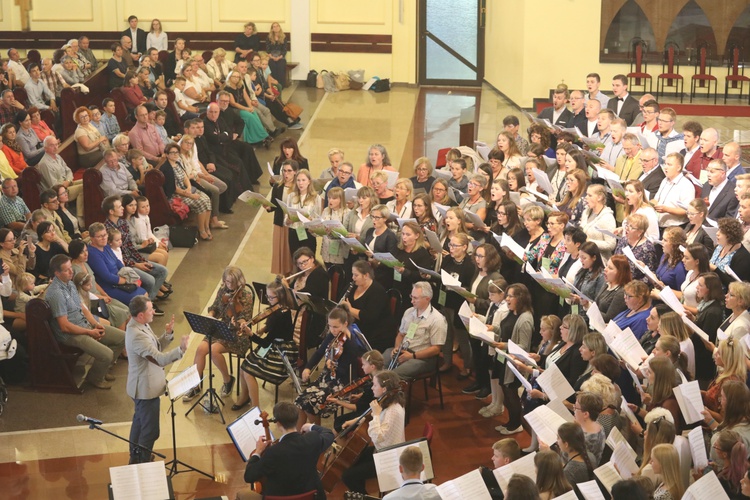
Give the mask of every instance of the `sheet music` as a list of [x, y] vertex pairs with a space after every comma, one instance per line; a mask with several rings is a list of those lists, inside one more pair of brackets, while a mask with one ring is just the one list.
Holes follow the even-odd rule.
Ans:
[[710, 341], [708, 334], [699, 327], [684, 314], [682, 317], [683, 322], [693, 331], [706, 341]]
[[703, 229], [710, 238], [711, 238], [715, 245], [717, 244], [717, 239], [718, 227], [715, 227], [703, 226]]
[[627, 446], [628, 452], [633, 459], [638, 458], [636, 453], [629, 444], [617, 427], [613, 427], [605, 443], [614, 451], [618, 444], [623, 443]]
[[532, 171], [536, 180], [538, 186], [545, 192], [550, 195], [554, 194], [554, 190], [547, 174], [539, 169], [533, 167]]
[[384, 173], [385, 172], [388, 177], [387, 184], [388, 189], [392, 189], [394, 188], [399, 177], [399, 172], [392, 171], [383, 169]]
[[[592, 304], [595, 302], [587, 296], [570, 281], [567, 277], [563, 277], [563, 281], [568, 285], [568, 288], [582, 299]], [[596, 309], [599, 313], [598, 305]]]
[[269, 174], [270, 178], [276, 181], [276, 182], [280, 182], [282, 178], [282, 177], [279, 173], [278, 175], [273, 173], [273, 170], [271, 165], [270, 162], [267, 162], [267, 167]]
[[175, 400], [182, 396], [200, 383], [201, 378], [196, 365], [192, 365], [168, 381], [167, 386], [170, 399]]
[[635, 453], [626, 441], [620, 441], [614, 449], [612, 456], [612, 462], [616, 465], [619, 472], [623, 479], [628, 479], [639, 472], [639, 468], [635, 460]]
[[359, 191], [355, 188], [347, 188], [344, 190], [345, 198], [345, 202], [348, 203], [355, 200], [357, 197], [357, 191]]
[[[253, 407], [227, 426], [227, 431], [239, 453], [243, 461], [247, 462], [255, 449], [258, 439], [265, 436], [265, 429], [261, 423], [255, 424], [255, 421], [260, 419], [261, 410], [257, 407]], [[272, 433], [270, 438], [274, 439]]]
[[533, 452], [504, 466], [494, 469], [493, 473], [503, 493], [506, 493], [508, 484], [513, 474], [519, 474], [530, 478], [536, 483], [536, 471], [534, 462], [534, 458], [537, 452]]
[[[508, 360], [505, 364], [511, 371], [521, 383], [527, 391], [531, 391], [533, 388], [530, 382], [526, 378], [525, 376], [521, 374], [515, 366], [512, 360], [508, 358]], [[501, 350], [496, 348], [495, 351], [500, 354], [507, 358], [507, 355]]]
[[702, 428], [699, 426], [691, 430], [688, 434], [688, 438], [693, 464], [693, 469], [699, 469], [701, 470], [708, 466], [708, 459]]
[[520, 192], [510, 192], [509, 195], [510, 200], [517, 206], [521, 206], [521, 201]]
[[438, 254], [442, 252], [442, 247], [439, 239], [436, 233], [428, 229], [424, 229], [425, 236], [430, 245], [431, 249]]
[[623, 398], [621, 402], [621, 404], [620, 409], [632, 423], [638, 423], [638, 421], [636, 417], [632, 411], [627, 405], [627, 401]]
[[441, 217], [445, 217], [445, 216], [447, 212], [451, 207], [447, 205], [443, 205], [438, 203], [433, 203], [434, 206], [437, 210]]
[[683, 305], [680, 301], [676, 296], [671, 288], [665, 286], [659, 293], [660, 299], [672, 309], [676, 313], [681, 316], [685, 316], [685, 310]]
[[544, 405], [537, 408], [523, 417], [536, 433], [539, 441], [549, 445], [556, 443], [557, 439], [557, 431], [562, 424], [567, 423], [562, 417], [546, 406]]
[[732, 269], [729, 265], [728, 265], [724, 267], [724, 272], [727, 274], [736, 281], [742, 281], [739, 277]]
[[464, 500], [468, 499], [477, 500], [491, 500], [491, 497], [483, 480], [479, 470], [475, 469], [469, 473], [437, 486], [436, 490], [443, 500]]
[[585, 500], [605, 500], [597, 483], [595, 480], [593, 480], [583, 483], [578, 483], [578, 487], [581, 494]]
[[536, 379], [545, 394], [552, 400], [564, 400], [576, 393], [555, 363], [553, 363], [541, 374]]
[[468, 223], [469, 222], [472, 223], [476, 229], [482, 229], [486, 226], [480, 217], [476, 214], [468, 210], [463, 210]]
[[574, 417], [564, 404], [564, 400], [560, 399], [553, 399], [547, 403], [546, 406], [553, 411], [567, 422], [574, 422]]
[[726, 492], [716, 476], [713, 470], [693, 483], [686, 491], [681, 500], [703, 500], [707, 499], [718, 500], [730, 500]]
[[590, 324], [593, 329], [601, 333], [605, 330], [606, 326], [600, 311], [596, 303], [591, 301], [589, 308], [587, 311], [587, 315], [589, 319]]
[[469, 325], [469, 321], [473, 314], [470, 306], [467, 301], [464, 301], [459, 309], [458, 314], [465, 326], [468, 330]]
[[629, 328], [615, 337], [609, 345], [627, 364], [635, 369], [639, 367], [642, 362], [647, 356], [647, 354], [638, 340]]
[[486, 343], [495, 343], [494, 333], [487, 329], [487, 325], [486, 325], [474, 316], [469, 317], [469, 328], [468, 330], [471, 336], [477, 338]]
[[595, 226], [595, 230], [599, 231], [601, 233], [605, 236], [613, 237], [616, 241], [619, 237], [607, 229], [602, 228], [598, 226]]
[[115, 500], [169, 499], [170, 496], [164, 461], [159, 461], [115, 467], [110, 467], [109, 472], [112, 485], [112, 493]]
[[510, 339], [508, 342], [508, 353], [513, 355], [519, 358], [526, 364], [539, 368], [536, 362], [530, 357], [529, 353], [517, 344]]
[[694, 423], [703, 420], [702, 412], [704, 408], [699, 386], [698, 381], [683, 383], [673, 388], [673, 390], [683, 416], [687, 424]]
[[379, 451], [373, 454], [379, 487], [379, 491], [386, 492], [397, 489], [404, 483], [399, 470], [399, 460], [401, 455], [406, 448], [412, 446], [418, 446], [422, 452], [424, 467], [420, 477], [423, 482], [434, 478], [434, 473], [431, 458], [429, 446], [426, 439], [424, 438], [416, 442], [413, 441]]
[[717, 330], [717, 342], [728, 339], [729, 337], [729, 335], [725, 333], [723, 329], [719, 328]]
[[445, 270], [441, 269], [440, 273], [443, 285], [448, 286], [456, 286], [460, 287], [462, 286], [459, 280], [448, 273]]
[[614, 339], [618, 337], [622, 332], [622, 331], [619, 327], [614, 321], [610, 321], [607, 325], [605, 329], [601, 332], [604, 337], [607, 344], [614, 342]]
[[441, 275], [438, 273], [432, 270], [424, 268], [419, 266], [410, 258], [411, 262], [420, 273], [428, 275], [438, 279], [441, 279]]
[[523, 261], [525, 254], [525, 249], [508, 235], [509, 234], [505, 233], [499, 238], [498, 242], [501, 248], [509, 250], [513, 253], [519, 262]]
[[640, 270], [653, 282], [656, 283], [659, 281], [657, 276], [647, 267], [640, 264], [637, 259], [634, 255], [631, 248], [627, 245], [623, 247], [623, 254]]
[[571, 490], [564, 494], [554, 498], [554, 499], [551, 500], [578, 500], [578, 498], [574, 490]]
[[446, 180], [450, 180], [452, 177], [452, 175], [450, 171], [448, 171], [440, 169], [434, 169], [433, 172], [433, 177], [438, 178], [442, 178]]
[[594, 475], [600, 480], [602, 484], [608, 492], [611, 492], [612, 486], [617, 482], [623, 479], [615, 468], [613, 462], [607, 462], [594, 470]]

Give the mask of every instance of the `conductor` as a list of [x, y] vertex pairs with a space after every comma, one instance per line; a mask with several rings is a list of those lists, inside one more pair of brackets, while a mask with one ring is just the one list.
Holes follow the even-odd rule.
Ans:
[[[257, 441], [256, 449], [247, 464], [244, 478], [247, 483], [262, 481], [263, 495], [290, 496], [317, 490], [317, 500], [326, 498], [316, 467], [319, 456], [334, 442], [334, 435], [331, 430], [317, 425], [307, 423], [302, 426], [301, 433], [296, 430], [299, 411], [295, 405], [289, 402], [280, 402], [273, 407], [273, 415], [276, 425], [275, 433], [280, 434], [279, 441], [272, 446], [262, 438]], [[237, 493], [236, 500], [251, 500], [264, 498], [260, 494], [253, 491], [243, 491]]]

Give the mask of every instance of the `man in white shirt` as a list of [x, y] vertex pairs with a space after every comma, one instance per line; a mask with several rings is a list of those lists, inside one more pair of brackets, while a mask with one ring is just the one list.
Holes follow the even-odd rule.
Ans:
[[40, 110], [44, 110], [49, 109], [53, 112], [57, 112], [58, 108], [55, 99], [55, 95], [41, 78], [41, 72], [38, 64], [34, 63], [29, 66], [30, 79], [24, 86], [27, 93], [29, 107], [34, 106]]
[[679, 153], [685, 146], [682, 133], [678, 133], [674, 128], [676, 120], [676, 114], [673, 109], [667, 107], [660, 110], [658, 121], [659, 130], [656, 134], [657, 142], [655, 149], [657, 150], [659, 163], [663, 165], [664, 158], [672, 153]]
[[735, 184], [727, 179], [727, 166], [724, 161], [719, 159], [710, 161], [707, 169], [708, 181], [704, 184], [701, 197], [707, 202], [708, 208], [707, 218], [711, 219], [715, 221], [723, 217], [735, 217], [738, 209], [738, 201], [734, 193]]
[[622, 140], [627, 128], [625, 121], [619, 118], [618, 118], [611, 122], [610, 131], [610, 137], [611, 141], [607, 144], [601, 154], [601, 159], [605, 162], [601, 165], [608, 170], [614, 171], [615, 167], [614, 166], [621, 155], [623, 155], [623, 144]]
[[598, 131], [598, 117], [603, 105], [597, 100], [591, 99], [586, 102], [585, 109], [585, 115], [587, 119], [587, 123], [585, 128], [580, 132], [587, 137], [591, 137]]
[[404, 482], [399, 489], [395, 490], [383, 497], [383, 500], [440, 500], [441, 498], [437, 491], [437, 487], [433, 484], [429, 483], [423, 483], [420, 477], [424, 469], [423, 456], [421, 449], [417, 446], [410, 446], [403, 450], [399, 458], [399, 471]]
[[82, 179], [74, 180], [72, 171], [67, 165], [63, 158], [58, 154], [59, 146], [59, 140], [55, 137], [49, 136], [43, 141], [45, 154], [36, 167], [42, 177], [41, 184], [42, 190], [46, 190], [51, 189], [54, 185], [61, 184], [67, 189], [68, 193], [69, 201], [76, 201], [76, 215], [82, 217], [84, 213], [83, 208], [83, 190]]
[[9, 58], [8, 63], [8, 68], [12, 71], [15, 76], [16, 81], [23, 85], [24, 85], [29, 81], [30, 77], [29, 73], [20, 61], [20, 56], [17, 49], [13, 48], [10, 48], [7, 53]]
[[[611, 123], [616, 118], [613, 112], [607, 108], [600, 111], [598, 116], [597, 131], [592, 138], [597, 139], [606, 146], [612, 143], [611, 132]], [[601, 154], [603, 150], [600, 150], [596, 153]]]
[[683, 226], [687, 223], [686, 209], [680, 207], [677, 203], [686, 206], [696, 197], [692, 182], [682, 174], [683, 164], [683, 157], [678, 153], [672, 153], [665, 159], [664, 168], [665, 178], [662, 182], [659, 189], [654, 198], [656, 202], [654, 207], [659, 216], [659, 226], [662, 230], [668, 227]]
[[586, 85], [588, 92], [585, 100], [596, 100], [600, 103], [601, 107], [606, 108], [610, 98], [602, 93], [600, 90], [601, 79], [599, 73], [589, 73], [586, 78]]

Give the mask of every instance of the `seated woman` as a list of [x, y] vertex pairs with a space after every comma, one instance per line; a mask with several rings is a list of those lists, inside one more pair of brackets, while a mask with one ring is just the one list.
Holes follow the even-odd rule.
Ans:
[[235, 64], [226, 58], [226, 50], [220, 47], [213, 50], [213, 54], [211, 60], [206, 64], [209, 71], [209, 76], [212, 76], [216, 85], [220, 88], [226, 81], [227, 75], [232, 71], [235, 66]]
[[61, 62], [63, 69], [60, 74], [65, 82], [69, 85], [82, 84], [85, 80], [84, 72], [77, 66], [73, 57], [69, 56], [66, 56], [62, 58]]
[[361, 392], [355, 388], [355, 391], [361, 393], [349, 396], [349, 392], [345, 395], [335, 393], [328, 396], [326, 400], [327, 404], [340, 406], [343, 409], [351, 411], [342, 414], [335, 417], [334, 424], [335, 431], [338, 432], [354, 423], [355, 419], [361, 415], [370, 407], [370, 403], [375, 399], [372, 389], [372, 379], [384, 369], [384, 359], [382, 354], [376, 350], [371, 350], [362, 355], [361, 359], [364, 378], [354, 382], [339, 392], [343, 392], [364, 381]]
[[181, 70], [181, 75], [185, 80], [185, 86], [183, 92], [187, 102], [190, 106], [194, 106], [202, 112], [206, 110], [210, 101], [210, 94], [205, 91], [201, 86], [200, 82], [194, 77], [194, 70], [191, 64], [185, 64]]
[[204, 241], [213, 239], [210, 226], [211, 208], [211, 202], [207, 195], [192, 186], [180, 158], [179, 146], [175, 143], [171, 143], [165, 147], [165, 154], [167, 159], [159, 168], [165, 176], [164, 191], [168, 199], [179, 198], [193, 210], [197, 215], [198, 228], [200, 236]]
[[135, 200], [137, 204], [137, 210], [131, 219], [134, 223], [135, 233], [134, 240], [147, 241], [152, 243], [156, 243], [156, 248], [148, 255], [148, 260], [166, 266], [169, 258], [168, 247], [168, 238], [162, 238], [160, 239], [153, 233], [149, 216], [150, 212], [150, 204], [148, 199], [144, 196], [138, 196]]
[[394, 345], [395, 337], [395, 331], [393, 327], [393, 319], [390, 313], [386, 291], [380, 283], [374, 280], [374, 272], [371, 265], [366, 261], [360, 260], [353, 263], [352, 268], [352, 281], [356, 288], [346, 297], [342, 298], [341, 304], [347, 307], [354, 320], [356, 320], [357, 326], [373, 348], [381, 352]]
[[[293, 254], [293, 261], [295, 265], [294, 273], [300, 273], [289, 282], [286, 278], [282, 278], [282, 283], [295, 292], [302, 294], [309, 294], [310, 298], [317, 299], [327, 298], [329, 294], [329, 276], [322, 264], [316, 260], [314, 252], [306, 247], [301, 247]], [[319, 314], [312, 310], [307, 326], [305, 344], [302, 348], [310, 349], [317, 346], [325, 327], [325, 313]], [[300, 345], [300, 332], [302, 315], [298, 314], [298, 323], [295, 327], [295, 342]], [[302, 299], [297, 299], [297, 304], [301, 310], [303, 303]]]
[[[151, 75], [151, 70], [146, 66], [140, 66], [137, 71], [137, 86], [143, 96], [146, 100], [153, 100], [157, 87], [152, 83], [150, 79]], [[145, 59], [150, 61], [149, 57], [145, 57]]]
[[414, 164], [414, 176], [410, 178], [414, 190], [421, 189], [426, 193], [429, 193], [433, 183], [434, 183], [435, 179], [432, 175], [433, 167], [430, 161], [427, 157], [419, 157]]
[[18, 127], [12, 123], [8, 122], [0, 130], [0, 134], [2, 137], [2, 146], [1, 150], [15, 174], [20, 175], [22, 172], [28, 165], [24, 157], [21, 146], [17, 140], [17, 133]]
[[108, 233], [106, 227], [100, 223], [95, 223], [90, 226], [91, 243], [88, 248], [88, 263], [97, 282], [101, 287], [103, 292], [127, 305], [135, 296], [146, 294], [145, 290], [138, 286], [126, 286], [127, 280], [118, 274], [123, 265], [108, 244]]
[[36, 246], [29, 242], [27, 238], [21, 238], [19, 242], [12, 230], [5, 228], [0, 228], [0, 258], [4, 264], [8, 265], [10, 279], [14, 280], [21, 274], [34, 268], [36, 263]]
[[250, 144], [261, 144], [268, 149], [272, 140], [262, 123], [252, 103], [245, 87], [242, 81], [242, 75], [236, 70], [229, 73], [226, 85], [223, 89], [230, 95], [230, 106], [237, 114], [245, 124], [243, 135], [244, 141]]
[[[230, 375], [224, 355], [229, 352], [244, 358], [251, 344], [251, 339], [243, 331], [247, 332], [245, 325], [251, 321], [253, 316], [253, 294], [247, 290], [245, 276], [237, 266], [227, 266], [222, 275], [222, 283], [211, 306], [208, 311], [208, 315], [227, 324], [228, 329], [237, 337], [233, 340], [213, 339], [211, 346], [212, 361], [221, 374], [223, 384], [220, 392], [220, 396], [228, 396], [232, 391], [235, 381], [235, 377]], [[197, 348], [194, 360], [199, 374], [203, 373], [209, 349], [209, 341], [205, 337]], [[200, 395], [201, 387], [197, 386], [183, 396], [183, 401], [189, 401]], [[257, 399], [252, 400], [257, 403]]]
[[16, 141], [18, 146], [20, 146], [22, 155], [28, 166], [36, 166], [45, 154], [44, 146], [42, 142], [31, 128], [31, 119], [29, 114], [25, 111], [19, 111], [16, 116], [15, 122], [18, 128], [16, 134]]
[[745, 282], [750, 280], [750, 252], [743, 246], [744, 229], [741, 221], [733, 218], [726, 217], [718, 220], [717, 244], [710, 261], [711, 270], [718, 274], [725, 286], [734, 279], [730, 273], [734, 273], [740, 280]]
[[39, 109], [33, 106], [27, 110], [31, 118], [31, 128], [36, 134], [40, 141], [44, 141], [45, 138], [49, 136], [55, 136], [54, 132], [45, 121], [41, 119], [41, 113]]
[[319, 422], [322, 411], [326, 409], [325, 403], [328, 396], [350, 383], [359, 356], [360, 350], [352, 336], [351, 329], [352, 319], [348, 311], [341, 307], [334, 307], [328, 315], [328, 333], [316, 351], [310, 358], [301, 376], [301, 382], [306, 383], [310, 380], [310, 375], [313, 368], [325, 357], [325, 365], [319, 377], [306, 388], [295, 400], [295, 404], [302, 410], [298, 427], [309, 421]]
[[[248, 323], [243, 323], [241, 329], [242, 334], [248, 337], [255, 346], [248, 351], [242, 366], [240, 399], [231, 408], [235, 411], [240, 410], [252, 402], [256, 406], [260, 407], [258, 379], [277, 385], [285, 381], [289, 376], [279, 350], [283, 352], [290, 363], [294, 366], [298, 356], [299, 349], [293, 338], [292, 309], [294, 301], [288, 287], [283, 285], [281, 281], [274, 281], [266, 286], [266, 297], [269, 303], [268, 309]], [[252, 333], [252, 325], [267, 315], [264, 326]]]
[[[123, 47], [117, 42], [111, 46], [112, 56], [108, 62], [107, 67], [108, 74], [109, 90], [122, 86], [128, 67], [127, 63], [123, 58], [124, 51]], [[129, 57], [129, 53], [125, 55]]]
[[[69, 202], [69, 193], [67, 188], [63, 184], [58, 184], [52, 187], [52, 188], [57, 194], [59, 205], [58, 209], [56, 211], [62, 221], [64, 228], [73, 239], [87, 239], [89, 235], [88, 231], [84, 230], [82, 231], [80, 227], [78, 218], [67, 209], [67, 205]], [[79, 203], [83, 203], [83, 198], [81, 195]]]
[[644, 335], [647, 329], [646, 319], [649, 315], [651, 307], [651, 299], [648, 286], [641, 281], [633, 280], [624, 287], [625, 304], [628, 308], [616, 316], [613, 320], [621, 330], [629, 327], [638, 340]]
[[78, 126], [75, 132], [75, 137], [78, 156], [78, 163], [80, 168], [90, 168], [96, 166], [103, 158], [103, 150], [109, 147], [109, 142], [106, 136], [103, 136], [91, 123], [91, 117], [90, 112], [86, 107], [82, 106], [75, 110], [73, 117]]
[[686, 239], [688, 244], [702, 244], [707, 250], [709, 255], [713, 253], [715, 245], [714, 240], [711, 238], [703, 227], [707, 217], [708, 209], [705, 201], [701, 198], [697, 198], [690, 202], [686, 214], [690, 224], [685, 228], [686, 234]]
[[394, 372], [386, 370], [377, 374], [373, 379], [373, 394], [376, 399], [370, 403], [373, 418], [369, 423], [368, 432], [372, 445], [364, 450], [355, 464], [342, 473], [342, 480], [349, 489], [356, 492], [366, 493], [366, 480], [377, 476], [373, 456], [373, 454], [378, 450], [405, 442], [404, 428], [405, 424], [404, 396], [399, 376]]
[[125, 104], [129, 112], [132, 113], [136, 107], [147, 102], [148, 100], [144, 95], [139, 86], [139, 79], [136, 68], [129, 68], [125, 76], [123, 85], [121, 88], [121, 92], [123, 96]]
[[89, 252], [88, 246], [81, 240], [73, 240], [69, 245], [69, 254], [72, 260], [73, 271], [76, 274], [83, 272], [91, 276], [92, 293], [105, 302], [107, 308], [109, 321], [112, 325], [123, 330], [126, 328], [130, 315], [127, 305], [118, 300], [113, 298], [97, 283], [95, 273], [88, 264]]
[[[122, 196], [122, 201], [124, 210], [123, 217], [126, 221], [130, 229], [131, 239], [135, 245], [137, 250], [148, 260], [166, 266], [168, 259], [168, 253], [166, 244], [162, 241], [159, 241], [150, 231], [150, 222], [148, 230], [144, 235], [145, 226], [141, 223], [141, 233], [137, 222], [139, 220], [138, 211], [138, 203], [136, 197], [130, 194], [127, 194]], [[137, 197], [145, 199], [148, 204], [147, 198], [143, 197]]]
[[49, 264], [54, 255], [67, 254], [68, 250], [68, 245], [58, 233], [54, 224], [48, 221], [44, 221], [37, 226], [37, 235], [39, 240], [36, 246], [36, 264], [32, 272], [40, 281], [46, 281], [52, 277], [49, 272]]
[[[625, 247], [629, 248], [632, 252], [636, 259], [643, 263], [652, 272], [656, 270], [657, 264], [657, 255], [654, 245], [646, 236], [649, 225], [649, 221], [641, 214], [634, 213], [628, 216], [623, 224], [624, 230], [624, 236], [618, 239], [616, 245], [614, 252], [615, 255], [622, 255]], [[647, 282], [646, 275], [631, 262], [631, 271], [634, 279], [641, 280]]]

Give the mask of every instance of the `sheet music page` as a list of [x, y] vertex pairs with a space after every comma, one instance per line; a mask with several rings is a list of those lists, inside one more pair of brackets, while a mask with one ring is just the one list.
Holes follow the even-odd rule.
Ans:
[[515, 366], [513, 362], [501, 349], [495, 348], [495, 351], [499, 353], [509, 359], [505, 364], [512, 372], [521, 383], [527, 391], [531, 391], [533, 388], [531, 384], [524, 375], [521, 374]]
[[630, 409], [627, 404], [627, 402], [623, 397], [620, 408], [621, 410], [627, 417], [632, 423], [638, 423], [638, 421], [634, 414]]
[[564, 404], [564, 399], [553, 399], [547, 403], [546, 406], [553, 411], [567, 422], [575, 422], [574, 417]]
[[464, 213], [466, 217], [468, 222], [472, 223], [476, 229], [482, 229], [486, 226], [480, 217], [476, 214], [468, 210], [465, 210]]
[[587, 315], [589, 319], [590, 324], [593, 329], [601, 333], [606, 329], [606, 324], [596, 303], [594, 302], [590, 302], [590, 306], [587, 311]]
[[713, 500], [729, 500], [729, 498], [714, 472], [712, 471], [695, 481], [687, 490], [681, 500], [704, 500], [709, 498]]
[[196, 365], [192, 365], [169, 380], [167, 384], [169, 396], [173, 400], [178, 398], [200, 384], [201, 379], [197, 369]]
[[578, 483], [578, 487], [581, 494], [585, 500], [605, 500], [597, 483], [595, 480], [593, 480], [583, 483]]
[[554, 190], [547, 174], [539, 169], [533, 167], [532, 171], [539, 187], [548, 194], [553, 194]]
[[619, 472], [623, 479], [628, 479], [639, 472], [639, 468], [635, 460], [635, 453], [626, 441], [623, 441], [618, 443], [614, 450], [611, 461], [616, 465]]
[[637, 369], [645, 358], [647, 357], [647, 354], [640, 343], [631, 330], [627, 329], [626, 331], [623, 331], [612, 340], [610, 347], [631, 367]]
[[259, 420], [261, 411], [258, 407], [254, 407], [227, 426], [227, 431], [235, 444], [244, 461], [248, 461], [254, 450], [257, 440], [261, 437], [265, 436], [265, 430], [261, 423], [255, 425], [255, 420]]
[[487, 343], [494, 343], [495, 341], [494, 333], [488, 329], [486, 325], [474, 316], [469, 317], [469, 328], [468, 330], [471, 336], [475, 337]]
[[501, 248], [506, 248], [512, 252], [516, 257], [522, 260], [525, 254], [525, 249], [514, 240], [506, 233], [502, 233], [504, 234], [500, 238], [499, 245], [500, 243]]
[[611, 237], [615, 239], [618, 239], [617, 235], [606, 229], [596, 226], [594, 228], [605, 236], [607, 236]]
[[459, 280], [448, 273], [444, 270], [442, 268], [440, 272], [442, 281], [445, 286], [456, 286], [460, 287], [462, 286]]
[[418, 266], [410, 257], [411, 264], [412, 263], [419, 272], [425, 274], [432, 276], [438, 279], [441, 279], [441, 275], [434, 271], [429, 269]]
[[113, 497], [117, 500], [166, 499], [170, 497], [164, 461], [158, 461], [110, 468], [110, 478], [112, 485]]
[[636, 453], [621, 433], [617, 427], [613, 427], [605, 443], [613, 450], [621, 443], [625, 444], [629, 455], [635, 460], [637, 457]]
[[683, 383], [673, 388], [673, 391], [677, 400], [686, 423], [691, 424], [703, 420], [703, 417], [701, 413], [704, 408], [699, 386], [698, 381]]
[[615, 468], [612, 462], [608, 462], [594, 470], [594, 473], [601, 482], [607, 491], [611, 493], [612, 486], [617, 482], [623, 479]]
[[566, 399], [575, 393], [574, 389], [565, 378], [557, 365], [553, 363], [550, 367], [537, 377], [537, 381], [543, 391], [549, 398], [551, 400], [561, 399], [562, 400]]
[[551, 500], [578, 500], [578, 498], [574, 490], [572, 490], [568, 492], [553, 499]]
[[469, 473], [437, 486], [437, 492], [443, 500], [491, 500], [491, 497], [483, 480], [479, 470], [475, 469]]
[[424, 230], [426, 238], [429, 243], [432, 250], [438, 253], [442, 251], [442, 247], [439, 239], [436, 233], [428, 229]]
[[682, 318], [683, 322], [694, 332], [706, 341], [710, 341], [708, 334], [699, 327], [685, 315]]
[[682, 316], [686, 313], [683, 305], [680, 301], [676, 296], [671, 288], [666, 287], [659, 291], [659, 296], [662, 301], [666, 304], [675, 312], [679, 315]]
[[706, 448], [701, 426], [698, 426], [691, 430], [688, 434], [688, 438], [694, 469], [703, 469], [708, 466], [708, 461]]
[[552, 410], [546, 406], [541, 406], [526, 415], [523, 417], [537, 434], [539, 441], [549, 445], [556, 443], [557, 439], [557, 431], [562, 424], [567, 422], [563, 418], [558, 415]]
[[506, 465], [493, 470], [493, 474], [504, 494], [507, 490], [508, 483], [514, 473], [526, 476], [536, 482], [536, 471], [534, 462], [534, 458], [537, 452], [533, 452]]
[[402, 452], [409, 446], [418, 446], [422, 452], [424, 467], [420, 477], [423, 482], [434, 478], [434, 475], [429, 446], [426, 439], [415, 443], [407, 443], [402, 446], [395, 447], [379, 452], [373, 454], [379, 487], [380, 492], [387, 492], [397, 489], [404, 483], [399, 470], [399, 460]]
[[510, 339], [508, 342], [508, 353], [513, 355], [519, 358], [526, 364], [539, 368], [536, 362], [530, 357], [529, 353], [517, 344]]

